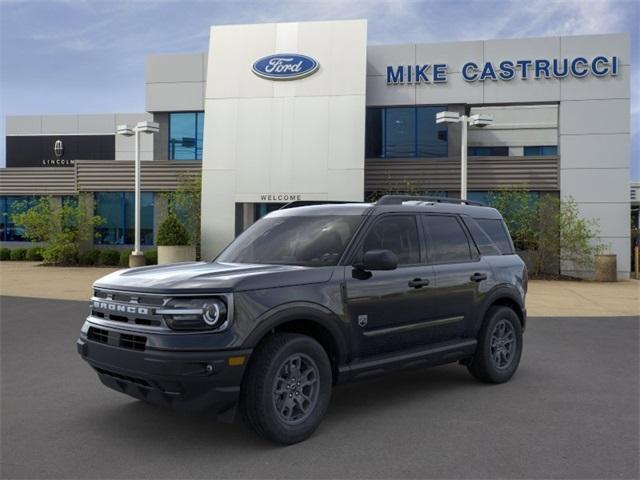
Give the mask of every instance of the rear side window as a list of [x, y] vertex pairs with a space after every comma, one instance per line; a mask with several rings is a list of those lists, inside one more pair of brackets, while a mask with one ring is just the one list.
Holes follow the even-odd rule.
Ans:
[[487, 234], [489, 237], [495, 244], [502, 254], [510, 254], [514, 253], [512, 243], [505, 225], [501, 219], [476, 219], [477, 222]]
[[386, 249], [395, 253], [398, 258], [398, 264], [402, 265], [415, 264], [420, 263], [420, 244], [415, 216], [386, 216], [377, 221], [366, 235], [363, 244], [362, 253], [372, 250]]
[[488, 235], [478, 224], [475, 220], [469, 217], [465, 217], [464, 221], [467, 226], [472, 237], [482, 255], [501, 255], [502, 253]]
[[443, 263], [466, 262], [471, 260], [471, 252], [469, 242], [461, 224], [455, 216], [444, 216], [426, 215], [422, 217], [429, 241], [428, 242], [429, 259], [431, 263]]

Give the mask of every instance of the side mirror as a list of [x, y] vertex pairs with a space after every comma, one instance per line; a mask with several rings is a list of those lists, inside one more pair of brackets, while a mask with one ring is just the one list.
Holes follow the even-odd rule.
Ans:
[[397, 268], [398, 264], [398, 259], [395, 253], [389, 250], [382, 249], [380, 250], [371, 250], [364, 253], [360, 263], [356, 267], [365, 271], [386, 270], [393, 270]]

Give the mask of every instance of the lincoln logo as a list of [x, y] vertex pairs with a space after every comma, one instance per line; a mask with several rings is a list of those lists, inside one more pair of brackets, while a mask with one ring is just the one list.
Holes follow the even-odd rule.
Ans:
[[63, 141], [59, 139], [55, 141], [54, 146], [54, 152], [55, 156], [59, 159], [63, 156], [64, 152], [64, 146]]
[[107, 302], [99, 301], [92, 301], [93, 307], [98, 309], [124, 313], [137, 314], [145, 315], [149, 314], [149, 309], [146, 307], [141, 307], [119, 304]]
[[262, 78], [274, 80], [290, 80], [299, 79], [310, 75], [314, 73], [318, 70], [319, 66], [318, 62], [312, 58], [304, 55], [294, 54], [277, 54], [260, 58], [254, 62], [252, 69], [253, 73]]

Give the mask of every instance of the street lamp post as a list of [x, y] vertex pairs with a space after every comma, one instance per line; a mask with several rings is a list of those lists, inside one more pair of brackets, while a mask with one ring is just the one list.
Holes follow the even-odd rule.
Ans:
[[126, 125], [118, 125], [116, 133], [126, 137], [135, 136], [134, 159], [135, 157], [134, 168], [134, 182], [135, 186], [134, 211], [135, 224], [134, 227], [134, 249], [129, 258], [129, 267], [145, 266], [145, 261], [144, 256], [141, 250], [140, 243], [140, 154], [140, 141], [139, 139], [140, 133], [152, 134], [159, 131], [159, 124], [154, 122], [143, 121], [138, 123], [133, 127]]
[[461, 115], [457, 112], [443, 111], [436, 114], [436, 123], [461, 123], [462, 130], [461, 135], [461, 189], [460, 196], [462, 200], [467, 200], [467, 194], [467, 134], [468, 126], [484, 127], [492, 123], [493, 119], [491, 116], [483, 114], [477, 114], [469, 116], [465, 114]]

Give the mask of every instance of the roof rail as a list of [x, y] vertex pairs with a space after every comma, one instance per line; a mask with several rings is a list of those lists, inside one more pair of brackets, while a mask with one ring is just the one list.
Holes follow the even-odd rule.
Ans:
[[397, 195], [385, 195], [376, 202], [376, 205], [398, 205], [408, 201], [419, 201], [439, 203], [462, 204], [477, 206], [486, 206], [482, 203], [473, 201], [447, 197], [429, 196], [398, 195]]
[[297, 200], [288, 203], [282, 206], [279, 210], [307, 206], [315, 205], [334, 204], [344, 204], [357, 203], [361, 203], [363, 202], [349, 201], [344, 201], [322, 200]]

